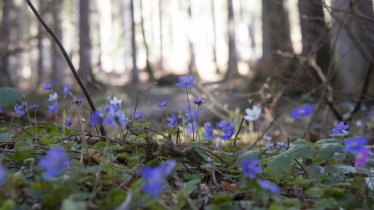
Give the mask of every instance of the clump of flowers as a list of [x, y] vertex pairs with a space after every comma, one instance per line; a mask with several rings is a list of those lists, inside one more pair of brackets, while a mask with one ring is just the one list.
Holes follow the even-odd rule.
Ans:
[[361, 167], [365, 166], [369, 158], [370, 153], [371, 153], [369, 149], [365, 147], [365, 143], [366, 145], [368, 141], [368, 138], [366, 137], [354, 137], [352, 138], [348, 138], [344, 140], [345, 146], [343, 149], [344, 152], [349, 152], [355, 155], [355, 167]]
[[140, 172], [141, 177], [145, 180], [141, 188], [145, 192], [149, 194], [154, 198], [158, 197], [163, 188], [165, 178], [169, 176], [172, 172], [176, 164], [176, 160], [171, 160], [166, 163], [167, 162], [163, 162], [157, 167], [151, 167], [147, 166], [141, 169]]
[[230, 123], [224, 120], [222, 120], [216, 123], [216, 127], [220, 129], [223, 133], [220, 138], [223, 140], [227, 140], [231, 138], [233, 136], [235, 128], [234, 123]]
[[21, 104], [15, 104], [14, 109], [15, 113], [20, 116], [22, 116], [26, 113], [25, 110], [27, 104], [26, 101], [22, 101]]
[[245, 110], [246, 114], [244, 117], [245, 120], [249, 122], [255, 121], [256, 120], [260, 118], [261, 114], [261, 107], [255, 105], [255, 106], [251, 107], [253, 108], [248, 108]]
[[248, 179], [254, 179], [256, 175], [256, 174], [260, 174], [262, 171], [262, 169], [258, 166], [259, 162], [258, 160], [252, 158], [252, 157], [248, 157], [241, 162], [242, 166], [242, 173], [247, 176], [250, 178]]
[[49, 148], [47, 152], [47, 155], [39, 161], [38, 166], [44, 170], [42, 177], [47, 180], [51, 179], [59, 174], [68, 167], [69, 163], [68, 157], [65, 154], [65, 150], [61, 147], [52, 147], [54, 148]]
[[306, 117], [311, 116], [313, 112], [313, 108], [315, 108], [311, 105], [307, 104], [303, 105], [302, 107], [298, 107], [294, 109], [293, 110], [290, 115], [292, 118], [297, 119], [304, 117]]
[[177, 118], [174, 114], [172, 115], [167, 117], [167, 126], [171, 128], [176, 126], [177, 124]]
[[349, 125], [344, 123], [343, 121], [340, 122], [335, 124], [334, 128], [331, 131], [330, 136], [332, 137], [339, 136], [343, 136], [348, 134], [349, 133], [348, 131]]

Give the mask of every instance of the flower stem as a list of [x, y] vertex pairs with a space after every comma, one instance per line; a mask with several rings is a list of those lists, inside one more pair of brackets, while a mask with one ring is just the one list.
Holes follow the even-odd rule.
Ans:
[[[192, 112], [190, 103], [189, 98], [188, 87], [185, 87], [187, 99], [189, 110], [190, 119], [193, 120], [192, 117]], [[192, 138], [194, 141], [195, 136], [194, 135], [194, 125], [192, 120], [191, 124], [192, 122]]]

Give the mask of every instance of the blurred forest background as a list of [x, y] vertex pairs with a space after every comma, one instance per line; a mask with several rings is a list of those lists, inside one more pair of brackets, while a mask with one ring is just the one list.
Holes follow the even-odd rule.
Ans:
[[[189, 73], [199, 77], [206, 84], [221, 84], [228, 87], [224, 90], [239, 90], [245, 93], [256, 91], [266, 82], [291, 85], [294, 93], [298, 90], [307, 91], [311, 94], [328, 95], [336, 99], [351, 100], [359, 100], [363, 90], [367, 101], [373, 101], [374, 97], [370, 80], [372, 76], [374, 44], [374, 20], [372, 0], [109, 0], [36, 0], [32, 1], [65, 47], [84, 82], [91, 88], [99, 89], [109, 86], [144, 87], [146, 83], [156, 81], [161, 85], [175, 85], [177, 75]], [[45, 82], [54, 81], [58, 89], [65, 84], [73, 82], [73, 77], [59, 49], [23, 0], [1, 0], [0, 45], [0, 86], [10, 86], [19, 88], [27, 92], [36, 92]]]

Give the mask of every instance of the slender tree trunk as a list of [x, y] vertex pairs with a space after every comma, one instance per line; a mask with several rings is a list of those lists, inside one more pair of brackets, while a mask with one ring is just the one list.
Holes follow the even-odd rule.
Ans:
[[159, 29], [160, 49], [160, 53], [159, 66], [162, 71], [163, 69], [163, 61], [164, 57], [163, 56], [164, 52], [163, 45], [163, 0], [158, 0], [159, 10]]
[[262, 0], [262, 10], [263, 44], [263, 55], [262, 55], [264, 59], [273, 59], [278, 57], [275, 53], [276, 50], [280, 50], [284, 51], [293, 52], [293, 50], [290, 33], [290, 28], [287, 9], [285, 9], [283, 0]]
[[[48, 82], [46, 69], [45, 66], [45, 61], [47, 57], [47, 52], [45, 51], [46, 45], [45, 47], [44, 42], [46, 37], [45, 34], [45, 30], [41, 24], [38, 24], [38, 38], [37, 36], [38, 42], [38, 46], [37, 44], [38, 52], [37, 71], [37, 86], [39, 86], [39, 87], [44, 83]], [[45, 18], [46, 10], [46, 1], [44, 0], [40, 0], [39, 3], [39, 11], [43, 18], [44, 16]]]
[[128, 0], [121, 0], [120, 3], [121, 22], [122, 30], [123, 43], [124, 53], [124, 63], [126, 71], [128, 68], [129, 70], [128, 62], [127, 57], [128, 59], [128, 35], [127, 24], [126, 20], [128, 20]]
[[9, 51], [10, 33], [10, 29], [12, 24], [11, 22], [11, 18], [10, 14], [13, 8], [12, 4], [13, 0], [5, 0], [3, 1], [2, 14], [2, 19], [0, 29], [0, 82], [0, 86], [13, 86], [13, 85], [9, 70]]
[[238, 74], [238, 66], [237, 68], [238, 58], [236, 46], [236, 39], [235, 26], [235, 22], [233, 4], [233, 0], [229, 0], [227, 1], [228, 21], [228, 50], [229, 48], [228, 57], [228, 69], [226, 75], [226, 79], [234, 76]]
[[131, 22], [131, 40], [132, 58], [132, 84], [136, 85], [137, 84], [139, 83], [139, 79], [137, 63], [137, 59], [136, 40], [136, 30], [135, 15], [134, 0], [130, 0], [130, 4]]
[[216, 0], [211, 0], [211, 16], [212, 20], [213, 36], [212, 50], [213, 54], [213, 61], [215, 65], [215, 69], [217, 74], [221, 73], [220, 72], [220, 70], [218, 66], [217, 57], [217, 52], [216, 48], [217, 44], [217, 35], [216, 24], [215, 9], [215, 5], [214, 1]]
[[79, 3], [79, 73], [82, 79], [86, 84], [90, 81], [90, 77], [93, 77], [92, 73], [91, 58], [91, 49], [90, 26], [90, 0], [80, 0]]
[[302, 38], [302, 44], [303, 48], [302, 53], [305, 57], [306, 56], [311, 53], [315, 56], [316, 62], [322, 69], [326, 74], [329, 67], [330, 59], [330, 52], [328, 38], [327, 28], [325, 24], [323, 11], [322, 4], [322, 0], [316, 0], [312, 1], [308, 0], [299, 0], [298, 3], [300, 18], [300, 23]]
[[149, 80], [152, 81], [156, 80], [155, 79], [152, 66], [150, 62], [149, 55], [149, 46], [146, 37], [145, 29], [144, 24], [143, 4], [143, 0], [140, 0], [140, 5], [141, 23], [141, 29], [143, 41], [146, 53], [146, 67], [145, 69], [149, 76]]
[[[63, 56], [60, 51], [56, 43], [52, 43], [52, 61], [53, 81], [54, 79], [56, 89], [58, 90], [62, 88], [64, 84], [66, 79], [65, 78], [66, 74], [65, 73], [65, 64], [63, 58]], [[62, 41], [62, 0], [54, 0], [53, 9], [53, 18], [54, 28], [53, 30], [58, 39]]]
[[[196, 73], [197, 72], [196, 63], [195, 53], [194, 46], [192, 38], [192, 33], [196, 33], [190, 28], [188, 36], [188, 44], [189, 48], [190, 58], [188, 66], [188, 71], [191, 75]], [[191, 22], [193, 21], [192, 14], [192, 2], [193, 1], [189, 0], [188, 9], [187, 13], [188, 12], [189, 21], [190, 27], [193, 23]]]

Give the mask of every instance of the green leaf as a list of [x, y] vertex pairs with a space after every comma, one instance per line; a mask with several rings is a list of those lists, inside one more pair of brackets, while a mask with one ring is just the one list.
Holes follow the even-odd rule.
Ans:
[[62, 204], [62, 206], [61, 210], [82, 210], [86, 209], [86, 206], [84, 202], [77, 202], [70, 199], [65, 199]]
[[282, 177], [286, 175], [288, 171], [295, 162], [295, 159], [302, 158], [311, 158], [313, 155], [313, 151], [310, 146], [306, 140], [298, 140], [292, 144], [289, 149], [275, 156], [270, 160], [268, 165], [265, 169], [264, 172], [271, 178], [277, 181], [279, 181]]
[[8, 105], [15, 104], [21, 97], [22, 99], [23, 94], [18, 90], [13, 88], [7, 87], [0, 87], [0, 106], [5, 107], [10, 106]]

